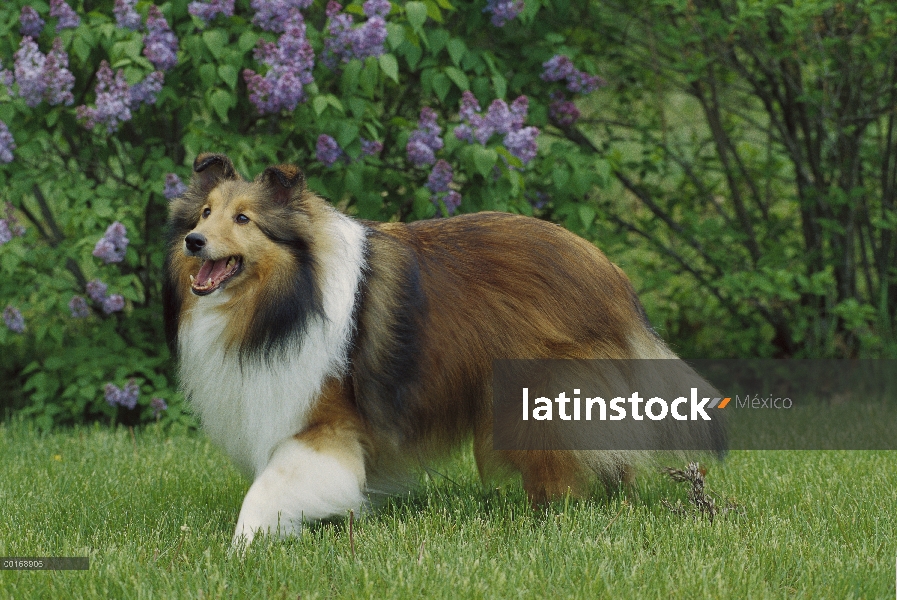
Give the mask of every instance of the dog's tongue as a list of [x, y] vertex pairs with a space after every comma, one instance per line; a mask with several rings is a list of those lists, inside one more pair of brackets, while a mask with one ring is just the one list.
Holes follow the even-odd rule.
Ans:
[[227, 270], [227, 266], [228, 258], [224, 258], [216, 261], [205, 260], [202, 265], [196, 277], [196, 281], [200, 284], [203, 285], [210, 281], [218, 281], [223, 277]]

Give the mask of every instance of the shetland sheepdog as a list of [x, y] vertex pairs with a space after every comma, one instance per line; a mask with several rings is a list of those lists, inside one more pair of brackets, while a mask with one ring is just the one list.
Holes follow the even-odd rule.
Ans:
[[342, 515], [367, 505], [369, 493], [384, 489], [394, 474], [472, 437], [480, 476], [505, 468], [521, 473], [523, 488], [534, 503], [587, 494], [591, 476], [617, 482], [639, 458], [637, 452], [591, 451], [496, 451], [493, 447], [491, 380], [493, 358], [675, 358], [651, 327], [627, 277], [593, 245], [556, 225], [532, 218], [498, 213], [483, 213], [404, 224], [364, 222], [345, 216], [306, 188], [302, 171], [291, 165], [270, 166], [253, 181], [244, 180], [224, 154], [200, 154], [188, 191], [171, 202], [165, 288], [165, 329], [170, 346], [178, 357], [180, 384], [206, 432], [252, 481], [239, 514], [233, 543], [249, 543], [257, 533], [296, 534], [304, 522]]

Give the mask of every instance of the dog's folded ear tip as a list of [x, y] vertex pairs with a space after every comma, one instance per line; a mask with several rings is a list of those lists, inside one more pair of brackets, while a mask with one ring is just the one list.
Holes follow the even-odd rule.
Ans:
[[269, 167], [263, 172], [260, 179], [265, 183], [269, 185], [276, 185], [284, 189], [300, 188], [304, 188], [305, 178], [303, 171], [295, 165], [283, 164]]
[[194, 161], [193, 168], [194, 172], [201, 173], [209, 167], [215, 164], [220, 164], [227, 170], [233, 171], [233, 165], [229, 158], [225, 154], [211, 153], [200, 153]]

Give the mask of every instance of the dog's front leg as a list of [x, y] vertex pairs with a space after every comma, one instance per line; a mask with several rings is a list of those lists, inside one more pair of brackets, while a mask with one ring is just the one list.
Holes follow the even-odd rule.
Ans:
[[313, 521], [335, 516], [343, 516], [351, 509], [358, 511], [364, 504], [365, 467], [363, 453], [357, 440], [336, 436], [306, 438], [301, 435], [285, 441], [278, 446], [264, 470], [256, 477], [243, 502], [232, 544], [235, 548], [248, 546], [257, 533], [266, 533], [284, 536], [299, 534], [303, 521]]

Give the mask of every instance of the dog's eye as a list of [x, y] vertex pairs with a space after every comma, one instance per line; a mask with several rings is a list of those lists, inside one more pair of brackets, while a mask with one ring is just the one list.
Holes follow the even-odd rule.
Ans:
[[204, 218], [208, 218], [211, 212], [211, 209], [207, 207], [202, 212], [203, 219]]
[[238, 214], [235, 218], [235, 222], [242, 225], [247, 223], [251, 220], [244, 214]]

